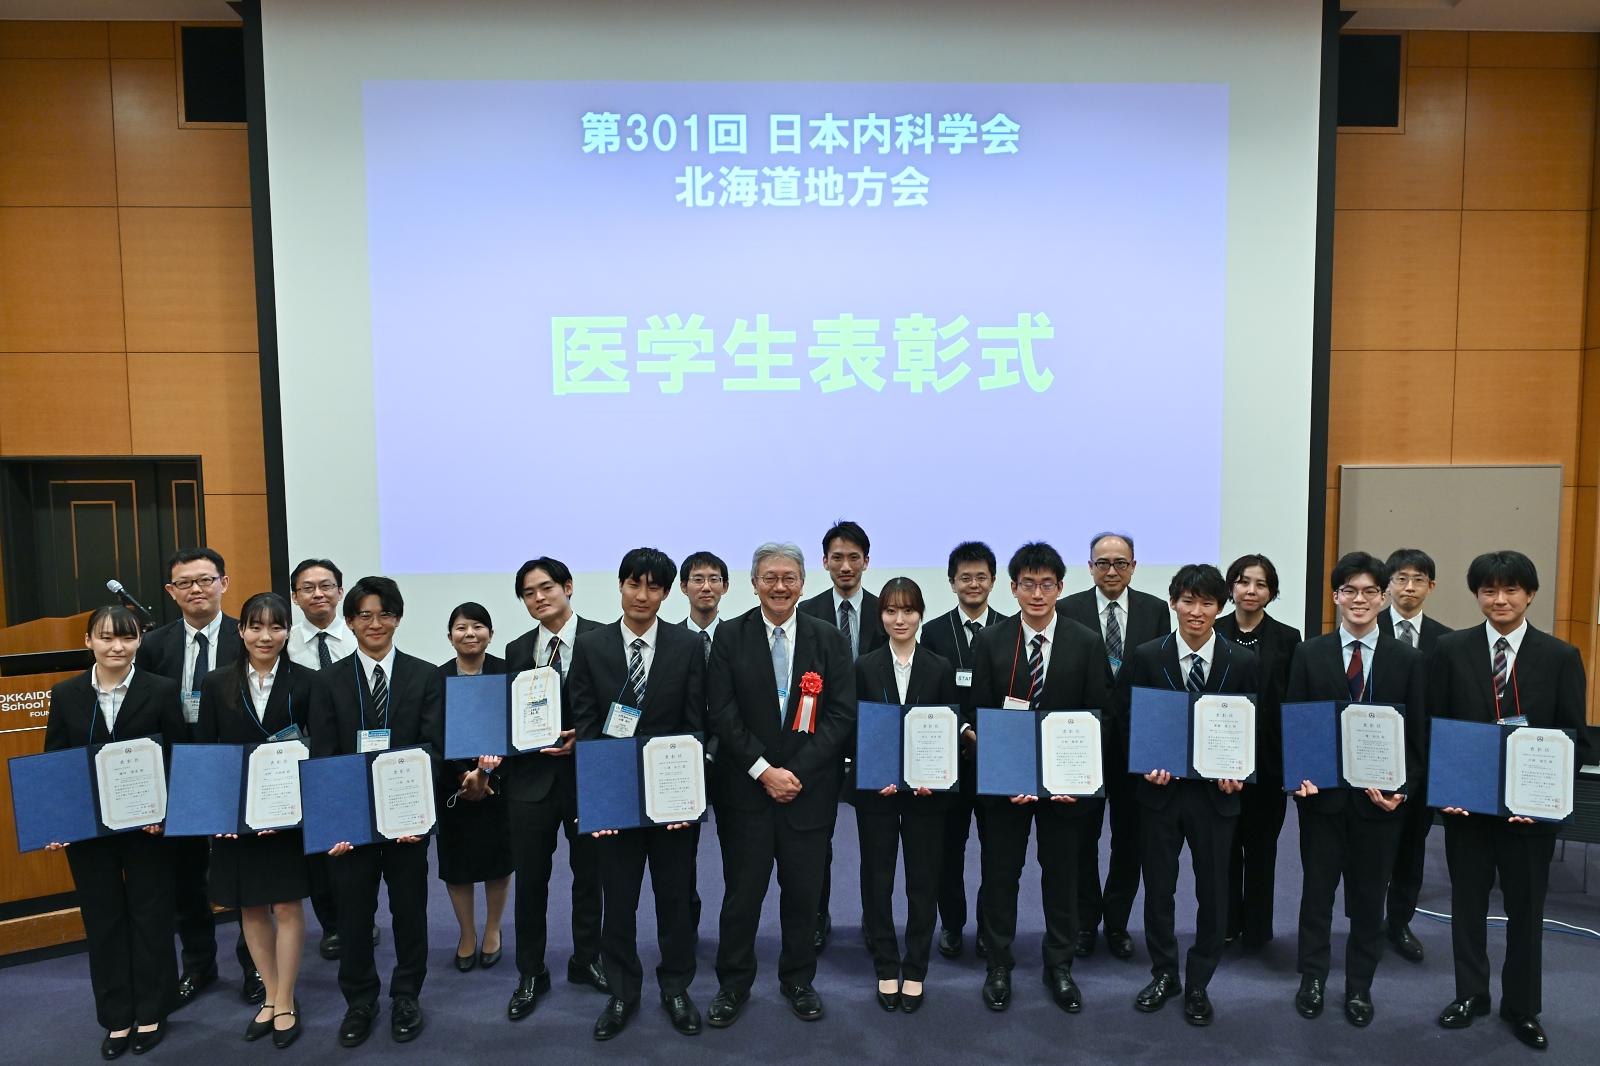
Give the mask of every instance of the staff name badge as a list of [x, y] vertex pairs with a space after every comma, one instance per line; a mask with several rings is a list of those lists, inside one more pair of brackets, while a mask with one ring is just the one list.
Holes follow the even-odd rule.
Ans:
[[1031, 710], [1031, 705], [1029, 700], [1023, 699], [1013, 696], [1008, 696], [1003, 700], [1002, 709], [1011, 710]]
[[391, 729], [365, 729], [357, 731], [357, 752], [362, 753], [387, 751], [391, 745]]
[[292, 723], [271, 736], [270, 742], [294, 741], [302, 739], [302, 734], [298, 726]]
[[955, 673], [955, 682], [957, 687], [970, 688], [972, 684], [973, 672], [971, 669], [958, 669]]
[[1528, 720], [1524, 714], [1500, 719], [1498, 724], [1503, 727], [1510, 728], [1514, 728], [1528, 725]]
[[183, 694], [183, 716], [188, 724], [193, 725], [197, 723], [200, 703], [200, 691], [193, 691]]
[[634, 737], [642, 712], [638, 709], [613, 701], [610, 705], [603, 731], [606, 736], [621, 739]]

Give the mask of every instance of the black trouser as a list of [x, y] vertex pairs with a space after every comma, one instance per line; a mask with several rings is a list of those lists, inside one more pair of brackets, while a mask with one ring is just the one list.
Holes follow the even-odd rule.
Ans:
[[1175, 899], [1180, 853], [1185, 842], [1189, 845], [1196, 893], [1196, 937], [1187, 957], [1184, 981], [1191, 988], [1206, 988], [1219, 962], [1224, 942], [1227, 896], [1228, 859], [1237, 817], [1220, 814], [1208, 792], [1219, 788], [1216, 781], [1175, 779], [1164, 788], [1177, 790], [1164, 808], [1144, 807], [1140, 814], [1145, 905], [1144, 910], [1147, 947], [1152, 959], [1152, 974], [1178, 976], [1178, 948], [1175, 930]]
[[741, 993], [751, 989], [757, 970], [755, 943], [762, 905], [776, 864], [780, 895], [779, 908], [782, 944], [779, 959], [779, 981], [786, 986], [809, 986], [815, 978], [816, 966], [814, 939], [824, 865], [832, 831], [831, 824], [803, 830], [791, 827], [775, 803], [759, 810], [741, 810], [725, 804], [715, 810], [725, 881], [725, 894], [720, 917], [716, 970], [721, 988]]
[[337, 919], [337, 907], [327, 866], [330, 857], [322, 852], [306, 856], [312, 908], [324, 935], [336, 933], [338, 928]]
[[1554, 856], [1555, 833], [1513, 826], [1492, 815], [1446, 815], [1445, 820], [1447, 861], [1451, 877], [1452, 933], [1457, 998], [1489, 994], [1489, 962], [1487, 948], [1487, 918], [1491, 890], [1498, 875], [1506, 913], [1506, 953], [1501, 982], [1502, 1007], [1527, 1015], [1538, 1015], [1542, 1008], [1542, 927], [1550, 861]]
[[556, 781], [545, 798], [537, 802], [507, 801], [513, 867], [515, 871], [514, 914], [517, 966], [521, 976], [532, 977], [546, 970], [547, 918], [550, 879], [558, 836], [566, 835], [572, 879], [570, 915], [573, 941], [573, 961], [585, 966], [600, 955], [602, 892], [594, 837], [577, 832], [576, 791], [569, 778]]
[[1241, 796], [1241, 813], [1230, 856], [1229, 875], [1227, 933], [1258, 944], [1272, 938], [1276, 864], [1278, 843], [1287, 810], [1287, 795], [1276, 779], [1244, 784]]
[[1013, 968], [1020, 877], [1026, 861], [1029, 830], [1037, 824], [1036, 859], [1041, 871], [1041, 889], [1045, 928], [1042, 952], [1044, 967], [1070, 966], [1073, 959], [1073, 937], [1077, 927], [1078, 859], [1081, 849], [1080, 834], [1094, 830], [1092, 817], [1069, 815], [1060, 804], [1044, 799], [1028, 804], [1013, 804], [1005, 797], [982, 797], [979, 802], [985, 807], [982, 845], [982, 876], [978, 912], [979, 934], [986, 946], [988, 967]]
[[426, 975], [427, 951], [428, 843], [427, 839], [405, 844], [390, 841], [358, 847], [339, 857], [330, 857], [329, 870], [337, 903], [341, 944], [338, 981], [348, 1006], [369, 1006], [376, 1003], [381, 986], [375, 963], [371, 932], [374, 926], [380, 880], [387, 888], [396, 963], [389, 985], [389, 997], [418, 997]]
[[[203, 837], [172, 839], [170, 853], [174, 876], [173, 894], [175, 899], [176, 927], [181, 949], [182, 971], [200, 973], [215, 969], [217, 964], [217, 945], [214, 914], [208, 890], [209, 841]], [[244, 974], [255, 968], [248, 951], [241, 925], [236, 938], [235, 956]]]
[[[902, 979], [919, 982], [926, 979], [937, 911], [937, 895], [944, 830], [944, 810], [939, 806], [917, 811], [915, 804], [931, 802], [914, 798], [900, 809], [857, 809], [863, 924], [878, 980]], [[907, 913], [905, 951], [902, 958], [894, 924], [893, 896], [897, 855], [903, 848]]]
[[[1425, 804], [1409, 798], [1402, 806], [1403, 821], [1386, 903], [1387, 920], [1392, 929], [1408, 925], [1414, 916], [1423, 882], [1427, 839], [1432, 827], [1436, 811]], [[1413, 797], [1425, 795], [1424, 787], [1420, 785], [1410, 792]]]
[[700, 825], [674, 830], [659, 826], [625, 831], [597, 841], [597, 856], [604, 898], [601, 953], [612, 994], [631, 1006], [641, 999], [643, 971], [637, 948], [637, 911], [647, 862], [655, 905], [658, 944], [662, 960], [655, 973], [663, 998], [687, 991], [695, 975], [698, 938], [698, 897], [696, 891], [696, 865]]
[[138, 830], [74, 843], [66, 849], [85, 931], [91, 982], [99, 1025], [110, 1031], [137, 1025], [162, 1022], [172, 1007], [179, 977], [173, 941], [174, 917], [172, 842]]
[[[1141, 845], [1139, 825], [1140, 807], [1136, 792], [1136, 778], [1131, 774], [1110, 771], [1112, 767], [1127, 767], [1127, 754], [1117, 729], [1103, 731], [1103, 757], [1108, 771], [1105, 778], [1105, 799], [1097, 802], [1105, 814], [1091, 814], [1092, 823], [1084, 833], [1080, 844], [1078, 905], [1080, 928], [1092, 932], [1103, 922], [1107, 932], [1126, 933], [1133, 904], [1139, 890]], [[1110, 822], [1109, 864], [1103, 892], [1099, 878], [1099, 851], [1102, 817]]]
[[972, 823], [976, 820], [980, 845], [983, 835], [983, 808], [977, 803], [975, 762], [965, 757], [962, 762], [959, 790], [950, 797], [950, 805], [945, 814], [937, 908], [942, 928], [960, 932], [968, 921], [968, 905], [965, 884], [965, 851]]
[[[1400, 816], [1378, 819], [1360, 816], [1348, 806], [1332, 812], [1322, 812], [1300, 802], [1299, 819], [1303, 886], [1299, 914], [1298, 973], [1326, 980], [1330, 969], [1332, 917], [1335, 893], [1342, 878], [1349, 929], [1345, 958], [1345, 993], [1369, 992], [1382, 951], [1383, 902], [1401, 829]], [[1353, 803], [1371, 803], [1365, 794], [1351, 797]]]

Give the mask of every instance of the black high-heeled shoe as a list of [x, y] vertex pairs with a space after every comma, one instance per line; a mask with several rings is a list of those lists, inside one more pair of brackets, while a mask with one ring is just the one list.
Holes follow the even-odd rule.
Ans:
[[896, 991], [886, 992], [880, 989], [876, 990], [876, 1001], [880, 1008], [886, 1012], [897, 1012], [900, 1008], [901, 994], [897, 987]]
[[100, 1046], [101, 1057], [105, 1060], [113, 1060], [124, 1054], [128, 1049], [131, 1042], [131, 1031], [120, 1036], [114, 1036], [108, 1031]]
[[244, 1031], [243, 1038], [246, 1042], [253, 1042], [265, 1036], [273, 1030], [272, 1017], [273, 1005], [263, 1003], [260, 1009], [266, 1009], [270, 1014], [266, 1021], [260, 1021], [253, 1017]]

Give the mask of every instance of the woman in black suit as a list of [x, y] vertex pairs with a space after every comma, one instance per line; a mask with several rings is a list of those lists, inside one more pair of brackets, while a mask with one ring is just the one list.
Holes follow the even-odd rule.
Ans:
[[1275, 566], [1265, 555], [1251, 554], [1235, 559], [1225, 575], [1235, 610], [1216, 622], [1216, 632], [1257, 655], [1259, 675], [1257, 702], [1257, 782], [1243, 785], [1241, 816], [1231, 849], [1226, 940], [1240, 939], [1245, 949], [1256, 950], [1271, 939], [1277, 846], [1288, 804], [1282, 778], [1281, 706], [1293, 653], [1302, 641], [1300, 631], [1267, 615], [1265, 607], [1278, 597], [1279, 579]]
[[[439, 776], [438, 876], [445, 883], [460, 930], [455, 965], [463, 973], [479, 965], [487, 969], [498, 962], [502, 953], [501, 924], [512, 871], [507, 810], [502, 796], [493, 787], [492, 773], [478, 769], [476, 759], [447, 762]], [[458, 606], [451, 614], [446, 634], [457, 655], [439, 667], [444, 677], [507, 673], [506, 660], [486, 653], [493, 636], [490, 615], [482, 605], [469, 601]], [[481, 943], [476, 933], [475, 884], [485, 884], [486, 920]]]
[[[178, 975], [175, 947], [175, 903], [172, 861], [160, 826], [147, 826], [141, 831], [124, 832], [70, 844], [50, 843], [49, 850], [66, 848], [86, 935], [91, 981], [99, 1024], [108, 1031], [100, 1047], [104, 1059], [115, 1059], [131, 1047], [137, 1055], [154, 1047], [163, 1038], [165, 1018], [174, 1005]], [[188, 734], [176, 682], [133, 666], [141, 635], [137, 620], [126, 608], [115, 606], [98, 608], [89, 619], [84, 641], [96, 658], [91, 670], [53, 686], [43, 749], [49, 751], [159, 735], [165, 745]]]
[[[878, 979], [877, 1002], [884, 1011], [915, 1012], [922, 1004], [929, 957], [935, 927], [943, 845], [943, 821], [952, 796], [922, 788], [908, 794], [891, 785], [876, 793], [856, 791], [855, 800], [860, 849], [864, 929]], [[855, 664], [857, 697], [883, 703], [933, 705], [958, 703], [954, 670], [949, 661], [915, 642], [926, 606], [919, 586], [909, 578], [897, 577], [885, 584], [879, 598], [880, 615], [890, 643], [860, 657]], [[903, 847], [908, 914], [903, 957], [898, 949], [893, 913], [896, 850]]]
[[[264, 984], [267, 996], [243, 1034], [251, 1042], [271, 1033], [276, 1047], [288, 1047], [301, 1033], [294, 993], [301, 961], [305, 925], [303, 901], [309, 894], [309, 875], [299, 828], [243, 835], [228, 834], [212, 840], [208, 882], [211, 902], [238, 910], [245, 940]], [[287, 603], [276, 593], [260, 593], [245, 601], [237, 625], [246, 654], [208, 673], [202, 682], [198, 719], [193, 730], [194, 742], [245, 745], [304, 738], [315, 707], [327, 700], [326, 683], [317, 672], [293, 665], [286, 652], [291, 618]]]

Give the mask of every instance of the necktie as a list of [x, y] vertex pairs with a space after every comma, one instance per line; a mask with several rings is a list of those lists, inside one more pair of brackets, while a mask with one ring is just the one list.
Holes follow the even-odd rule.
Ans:
[[1198, 693], [1202, 692], [1205, 681], [1203, 659], [1197, 654], [1191, 654], [1191, 665], [1186, 678], [1186, 688], [1189, 692]]
[[380, 728], [387, 727], [387, 707], [389, 692], [385, 674], [381, 664], [376, 664], [373, 669], [372, 680], [372, 691], [373, 709], [380, 723]]
[[1414, 648], [1417, 648], [1416, 629], [1412, 622], [1408, 620], [1401, 620], [1399, 624], [1399, 631], [1400, 639], [1408, 645]]
[[209, 671], [209, 639], [203, 631], [195, 635], [196, 654], [190, 687], [190, 691], [198, 691], [202, 680]]
[[853, 630], [852, 619], [854, 612], [851, 603], [847, 601], [841, 601], [838, 612], [840, 630], [846, 637], [851, 650], [852, 660], [857, 656], [857, 645]]
[[702, 630], [701, 639], [704, 662], [708, 663], [712, 648], [712, 638], [708, 632]]
[[1030, 678], [1029, 701], [1031, 707], [1035, 709], [1041, 707], [1044, 676], [1044, 667], [1042, 653], [1044, 638], [1041, 633], [1031, 639], [1029, 646], [1028, 666]]
[[1508, 682], [1509, 676], [1507, 653], [1509, 649], [1509, 642], [1505, 637], [1501, 637], [1496, 640], [1494, 647], [1493, 672], [1495, 697], [1497, 702], [1502, 699]]
[[319, 669], [327, 667], [331, 665], [333, 661], [327, 643], [328, 635], [325, 631], [317, 633]]
[[1350, 659], [1347, 669], [1347, 685], [1350, 701], [1359, 702], [1363, 696], [1365, 687], [1364, 683], [1362, 645], [1358, 640], [1350, 643], [1351, 652]]
[[550, 656], [547, 664], [553, 668], [564, 681], [564, 672], [561, 654], [561, 642], [559, 637], [552, 637], [550, 644]]
[[968, 632], [968, 647], [970, 648], [975, 641], [983, 627], [980, 623], [972, 620], [965, 621], [965, 628]]
[[630, 645], [629, 672], [629, 681], [634, 693], [637, 708], [642, 708], [645, 699], [646, 685], [646, 679], [642, 653], [646, 643], [640, 638], [635, 638]]
[[1112, 603], [1107, 606], [1105, 614], [1105, 639], [1108, 657], [1112, 662], [1114, 674], [1119, 668], [1123, 655], [1123, 635], [1117, 613], [1117, 603]]
[[785, 711], [786, 689], [788, 684], [789, 662], [785, 631], [780, 627], [775, 627], [773, 633], [773, 639], [771, 655], [776, 688], [778, 690], [780, 722]]

